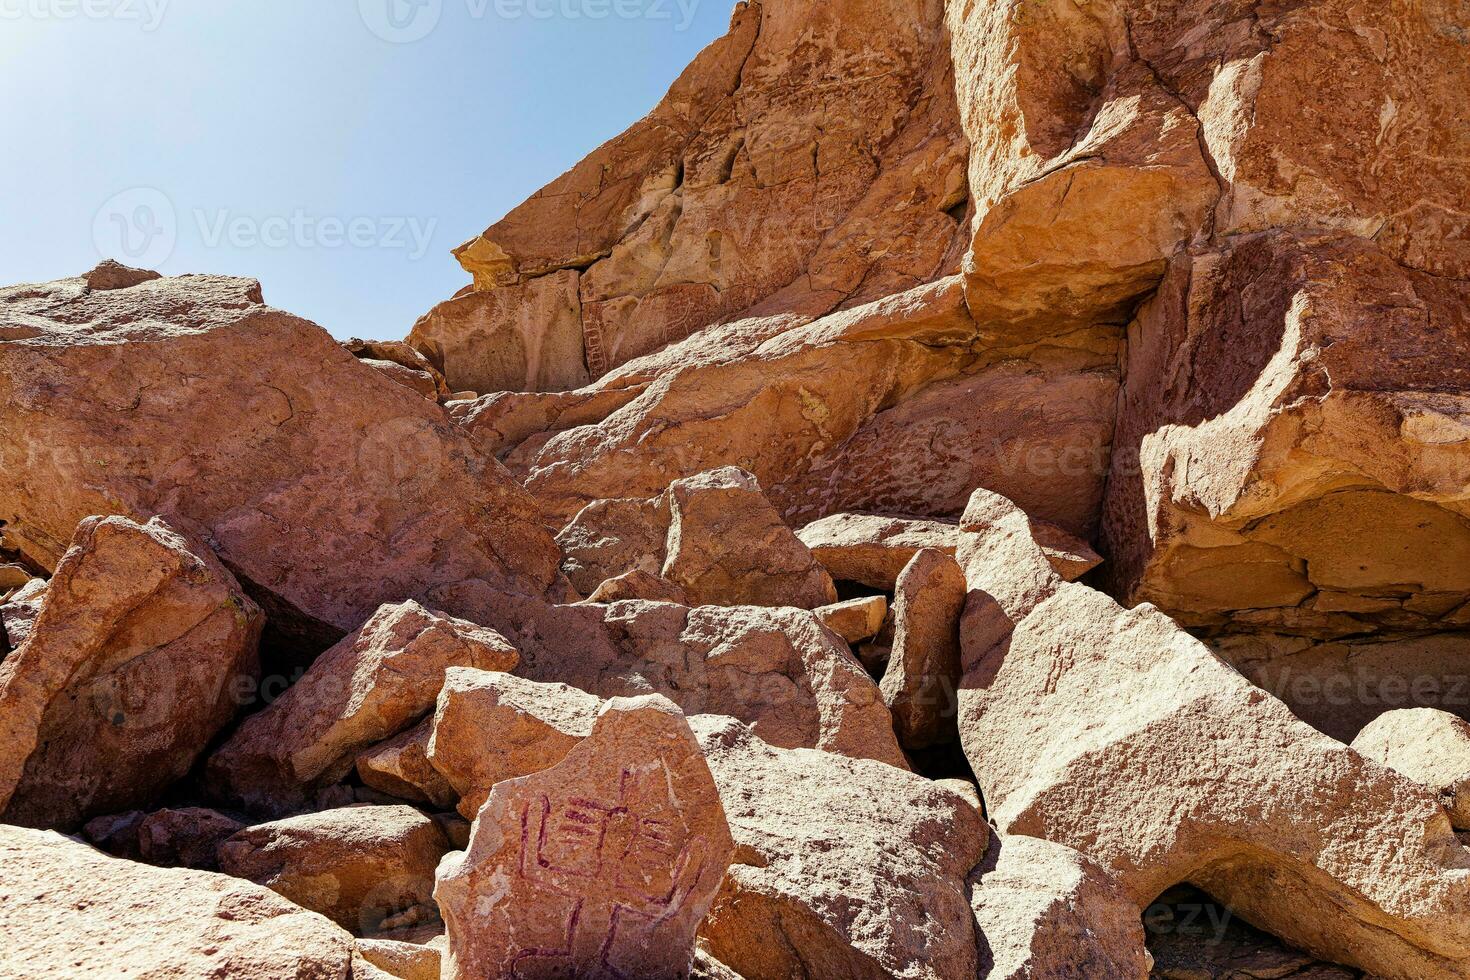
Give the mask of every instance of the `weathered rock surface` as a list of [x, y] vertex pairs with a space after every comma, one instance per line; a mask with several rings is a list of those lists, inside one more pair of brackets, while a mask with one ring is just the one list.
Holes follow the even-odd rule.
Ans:
[[449, 946], [443, 973], [446, 979], [493, 976], [613, 975], [665, 978], [687, 977], [695, 954], [695, 936], [736, 850], [714, 780], [686, 720], [666, 698], [613, 699], [602, 708], [591, 734], [550, 770], [497, 784], [480, 814], [468, 852], [445, 860], [434, 892], [448, 927]]
[[589, 603], [608, 604], [625, 601], [637, 600], [685, 605], [691, 605], [685, 590], [661, 577], [639, 570], [633, 570], [608, 579], [600, 584], [587, 599]]
[[0, 426], [17, 437], [0, 442], [0, 513], [6, 544], [48, 570], [58, 563], [77, 523], [87, 516], [117, 514], [143, 521], [160, 514], [181, 530], [206, 540], [279, 628], [315, 653], [362, 623], [381, 603], [419, 596], [436, 585], [474, 578], [537, 594], [556, 588], [558, 555], [537, 506], [493, 460], [485, 458], [436, 406], [360, 363], [317, 326], [266, 306], [254, 280], [184, 275], [101, 292], [79, 279], [0, 290]]
[[963, 540], [957, 553], [972, 590], [962, 630], [966, 673], [961, 692], [960, 734], [995, 823], [1003, 832], [1043, 838], [1080, 849], [1111, 873], [1140, 909], [1167, 888], [1187, 879], [1237, 910], [1241, 916], [1309, 952], [1388, 977], [1454, 977], [1470, 968], [1470, 853], [1459, 845], [1436, 796], [1312, 730], [1150, 606], [1127, 611], [1099, 592], [1060, 580], [1032, 540], [1024, 513], [994, 500], [987, 515], [972, 507], [973, 524], [986, 527]]
[[1456, 628], [1447, 618], [1470, 597], [1470, 517], [1464, 413], [1470, 378], [1461, 353], [1470, 345], [1470, 284], [1405, 268], [1376, 244], [1352, 237], [1262, 233], [1172, 264], [1157, 297], [1145, 304], [1134, 324], [1105, 529], [1117, 590], [1130, 601], [1150, 600], [1191, 626], [1255, 629], [1331, 638], [1389, 629], [1402, 631]]
[[[953, 556], [965, 524], [963, 517], [957, 522], [845, 513], [832, 515], [801, 528], [797, 535], [837, 580], [854, 582], [891, 592], [896, 586], [901, 572], [921, 549], [934, 549]], [[1048, 522], [1031, 519], [1032, 534], [1057, 572], [1071, 582], [1102, 563], [1102, 559], [1086, 542]]]
[[1366, 727], [1352, 743], [1352, 748], [1369, 759], [1388, 767], [1439, 795], [1456, 829], [1470, 831], [1470, 723], [1447, 713], [1430, 709], [1390, 711]]
[[304, 815], [244, 829], [220, 845], [218, 854], [221, 871], [267, 887], [300, 906], [319, 913], [355, 933], [374, 931], [385, 919], [431, 902], [435, 869], [450, 846], [436, 823], [411, 807], [357, 806]]
[[878, 687], [842, 640], [826, 630], [812, 612], [791, 608], [737, 607], [692, 608], [644, 602], [556, 606], [475, 586], [460, 586], [434, 595], [436, 606], [501, 631], [522, 655], [517, 675], [543, 683], [564, 683], [603, 698], [663, 694], [688, 714], [725, 714], [752, 724], [762, 739], [781, 747], [813, 747], [852, 757], [876, 759], [907, 768]]
[[970, 876], [972, 903], [978, 931], [980, 976], [993, 980], [1076, 977], [1144, 980], [1151, 975], [1138, 908], [1099, 866], [1078, 852], [1058, 844], [1023, 836], [1002, 836], [993, 840], [985, 858]]
[[354, 338], [343, 343], [344, 348], [369, 366], [434, 401], [443, 401], [451, 397], [451, 392], [443, 376], [426, 357], [408, 343], [400, 341], [366, 341]]
[[428, 760], [460, 799], [459, 811], [473, 821], [496, 783], [539, 772], [559, 764], [574, 747], [590, 735], [603, 703], [599, 698], [563, 684], [541, 684], [507, 674], [454, 668], [447, 674], [433, 721], [432, 736], [426, 750]]
[[232, 817], [211, 809], [195, 807], [164, 809], [148, 815], [137, 824], [137, 856], [145, 862], [162, 867], [182, 867], [208, 871], [218, 870], [218, 846], [243, 829], [244, 824]]
[[0, 864], [4, 869], [4, 887], [0, 889], [0, 928], [7, 938], [0, 946], [0, 974], [16, 978], [181, 977], [300, 978], [304, 980], [340, 980], [349, 976], [353, 938], [333, 923], [247, 881], [207, 872], [159, 869], [106, 856], [57, 834], [0, 825]]
[[366, 786], [397, 798], [417, 803], [429, 803], [443, 810], [453, 808], [460, 798], [454, 789], [431, 763], [428, 757], [429, 744], [432, 734], [433, 718], [429, 717], [416, 726], [358, 755], [354, 764], [358, 776]]
[[976, 810], [963, 798], [926, 779], [882, 764], [807, 750], [779, 750], [758, 739], [749, 728], [727, 718], [703, 717], [692, 720], [723, 800], [737, 846], [736, 861], [700, 933], [714, 957], [748, 978], [777, 976], [943, 978], [976, 976], [976, 937], [965, 880], [986, 849], [989, 832]]
[[[650, 500], [603, 500], [588, 506], [557, 536], [565, 554], [563, 569], [575, 588], [594, 596], [605, 582], [634, 572], [662, 577], [688, 605], [757, 605], [814, 608], [837, 601], [837, 593], [830, 577], [772, 507], [754, 476], [732, 466], [673, 482], [665, 492]], [[638, 592], [655, 592], [646, 581]]]
[[884, 699], [894, 717], [894, 725], [901, 745], [913, 751], [956, 738], [957, 695], [961, 672], [960, 619], [966, 603], [967, 591], [965, 574], [953, 557], [939, 550], [927, 549], [918, 552], [899, 576], [893, 610], [894, 639], [889, 662], [881, 683]]
[[359, 752], [412, 727], [433, 709], [447, 669], [458, 666], [492, 670], [512, 670], [520, 660], [514, 648], [498, 633], [409, 602], [382, 607], [357, 630], [320, 657], [295, 686], [264, 710], [245, 721], [227, 743], [209, 758], [207, 785], [219, 798], [258, 812], [280, 815], [303, 805], [312, 792], [337, 782], [351, 770]]
[[[564, 369], [584, 365], [591, 378], [711, 325], [761, 315], [762, 307], [820, 314], [863, 303], [955, 271], [962, 234], [965, 147], [959, 128], [938, 0], [911, 0], [878, 6], [845, 0], [818, 8], [784, 3], [740, 3], [728, 34], [701, 53], [650, 115], [608, 143], [455, 253], [475, 281], [473, 289], [431, 312], [415, 329], [414, 342], [432, 354], [440, 344], [491, 385], [550, 388], [561, 378], [541, 378], [549, 352], [559, 354]], [[445, 366], [453, 384], [458, 371], [446, 352]]]
[[836, 633], [850, 644], [855, 644], [875, 637], [882, 629], [888, 613], [888, 602], [884, 596], [874, 596], [851, 600], [816, 609], [815, 614], [821, 624]]
[[257, 647], [263, 616], [213, 554], [156, 519], [144, 526], [115, 516], [83, 520], [45, 592], [43, 603], [21, 646], [0, 663], [0, 809], [8, 823], [73, 830], [90, 817], [148, 805], [191, 768], [211, 740], [236, 714], [238, 681], [252, 679], [258, 671]]
[[383, 975], [401, 980], [440, 980], [442, 960], [441, 951], [437, 947], [389, 940], [359, 939], [356, 944], [353, 972], [353, 980], [371, 980], [371, 975], [364, 970], [364, 964], [379, 971]]
[[25, 585], [11, 593], [4, 603], [0, 603], [0, 629], [4, 629], [5, 655], [22, 645], [29, 635], [44, 603], [47, 581], [42, 579], [33, 579]]

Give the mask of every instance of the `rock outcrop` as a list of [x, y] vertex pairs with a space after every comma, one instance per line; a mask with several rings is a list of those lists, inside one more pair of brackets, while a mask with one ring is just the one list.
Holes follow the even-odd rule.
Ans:
[[7, 822], [48, 829], [75, 830], [89, 818], [154, 803], [171, 784], [185, 776], [212, 739], [237, 714], [240, 681], [251, 682], [258, 673], [257, 646], [264, 617], [233, 577], [205, 547], [182, 536], [158, 518], [143, 526], [122, 517], [84, 519], [57, 567], [23, 643], [0, 663], [0, 811]]
[[670, 701], [656, 697], [611, 700], [601, 709], [591, 733], [552, 769], [497, 784], [479, 815], [468, 851], [444, 861], [434, 892], [448, 927], [449, 947], [442, 975], [454, 979], [490, 976], [617, 975], [672, 979], [688, 976], [695, 952], [695, 936], [736, 850], [713, 778], [687, 722]]
[[280, 815], [301, 807], [314, 792], [338, 781], [352, 769], [359, 752], [409, 729], [433, 709], [449, 667], [472, 667], [487, 670], [510, 670], [520, 661], [517, 653], [499, 633], [410, 603], [380, 608], [368, 621], [317, 660], [300, 681], [266, 709], [249, 718], [209, 760], [206, 782], [219, 799], [262, 813]]
[[336, 980], [349, 976], [353, 938], [337, 925], [252, 883], [209, 872], [155, 868], [106, 856], [57, 834], [0, 825], [0, 866], [4, 866], [4, 887], [0, 889], [0, 926], [8, 940], [0, 946], [0, 973], [10, 977], [162, 976], [298, 977], [313, 980]]
[[120, 515], [144, 522], [159, 514], [181, 531], [205, 539], [279, 629], [314, 655], [356, 627], [384, 602], [420, 596], [433, 586], [473, 578], [538, 595], [557, 588], [557, 553], [538, 507], [492, 459], [487, 459], [429, 401], [360, 363], [317, 326], [266, 306], [254, 280], [184, 275], [100, 292], [81, 279], [1, 290], [0, 425], [16, 436], [0, 442], [0, 513], [6, 545], [48, 570], [57, 565], [78, 522], [91, 515]]

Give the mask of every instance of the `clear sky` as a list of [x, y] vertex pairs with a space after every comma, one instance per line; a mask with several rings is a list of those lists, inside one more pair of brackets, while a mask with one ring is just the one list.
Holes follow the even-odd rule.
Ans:
[[448, 252], [648, 111], [699, 49], [726, 30], [734, 0], [0, 0], [0, 285], [79, 275], [106, 254], [169, 274], [208, 272], [258, 277], [269, 303], [319, 322], [338, 337], [400, 338], [419, 315], [469, 281]]

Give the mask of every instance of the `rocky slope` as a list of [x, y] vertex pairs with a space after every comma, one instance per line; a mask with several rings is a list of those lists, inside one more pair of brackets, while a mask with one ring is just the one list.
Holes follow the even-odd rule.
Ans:
[[565, 977], [1402, 980], [1470, 975], [1470, 528], [1470, 9], [1455, 0], [824, 0], [748, 0], [650, 114], [455, 252], [472, 282], [394, 341], [333, 342], [319, 327], [266, 306], [256, 282], [103, 266], [72, 280], [0, 289], [0, 923], [0, 975], [22, 977]]

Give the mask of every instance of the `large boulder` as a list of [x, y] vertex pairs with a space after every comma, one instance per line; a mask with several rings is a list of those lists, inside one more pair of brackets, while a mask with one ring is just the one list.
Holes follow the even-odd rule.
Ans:
[[712, 955], [744, 977], [887, 978], [965, 978], [977, 976], [977, 945], [966, 880], [985, 852], [990, 833], [975, 807], [962, 796], [924, 778], [883, 764], [803, 749], [778, 749], [762, 741], [747, 727], [728, 718], [702, 717], [691, 720], [715, 777], [737, 843], [737, 858], [701, 932]]
[[450, 845], [436, 822], [408, 806], [357, 806], [298, 816], [241, 830], [218, 846], [219, 865], [223, 872], [265, 886], [301, 906], [323, 915], [354, 933], [373, 932], [387, 919], [431, 903], [435, 869]]
[[589, 505], [557, 536], [564, 553], [563, 568], [575, 588], [595, 596], [607, 580], [638, 573], [659, 575], [690, 605], [757, 605], [814, 608], [836, 602], [837, 594], [831, 578], [767, 500], [754, 476], [733, 466], [673, 482], [665, 492], [650, 500], [605, 500]]
[[206, 540], [283, 633], [314, 654], [357, 627], [383, 602], [418, 596], [433, 586], [473, 578], [538, 595], [558, 588], [558, 554], [537, 505], [429, 401], [361, 363], [318, 326], [264, 305], [258, 283], [245, 279], [188, 276], [148, 280], [122, 289], [93, 289], [82, 278], [0, 290], [0, 427], [16, 436], [0, 442], [0, 513], [5, 543], [42, 568], [54, 568], [78, 522], [89, 515], [163, 516], [181, 530]]
[[1328, 639], [1374, 632], [1457, 629], [1456, 611], [1470, 601], [1470, 443], [1465, 417], [1470, 404], [1470, 376], [1462, 355], [1470, 345], [1470, 284], [1406, 268], [1380, 244], [1342, 235], [1305, 236], [1285, 232], [1243, 236], [1216, 250], [1174, 261], [1157, 296], [1144, 305], [1134, 323], [1104, 528], [1117, 592], [1131, 603], [1149, 600], [1193, 628], [1277, 631]]
[[634, 601], [602, 605], [556, 606], [472, 584], [438, 592], [433, 599], [439, 607], [501, 631], [514, 645], [523, 658], [515, 673], [531, 681], [567, 684], [602, 698], [662, 693], [688, 714], [725, 714], [752, 724], [760, 737], [777, 746], [817, 748], [856, 758], [871, 758], [908, 768], [878, 687], [841, 639], [826, 629], [814, 613], [793, 608], [681, 606]]
[[263, 621], [262, 613], [209, 550], [179, 534], [158, 518], [143, 526], [121, 517], [84, 519], [46, 589], [40, 611], [21, 646], [0, 663], [0, 812], [9, 823], [72, 830], [89, 818], [154, 803], [170, 784], [186, 775], [214, 737], [236, 715], [241, 682], [250, 682], [258, 672], [257, 646]]
[[161, 869], [110, 857], [57, 834], [0, 825], [0, 865], [5, 869], [0, 890], [0, 928], [7, 938], [0, 946], [0, 974], [15, 978], [182, 977], [298, 978], [302, 980], [345, 980], [350, 974], [352, 936], [327, 919], [251, 883], [209, 872]]
[[712, 325], [759, 314], [762, 305], [816, 315], [878, 298], [955, 270], [963, 237], [966, 144], [959, 131], [939, 0], [911, 0], [879, 5], [846, 0], [819, 6], [770, 1], [737, 5], [729, 33], [701, 53], [648, 116], [604, 145], [455, 253], [474, 285], [418, 322], [410, 340], [456, 378], [480, 389], [552, 390], [579, 385], [579, 373], [593, 377]]
[[493, 631], [410, 603], [383, 606], [361, 627], [320, 657], [296, 685], [262, 711], [246, 720], [223, 747], [210, 756], [206, 776], [208, 788], [221, 799], [257, 812], [278, 815], [302, 807], [315, 791], [337, 782], [352, 769], [359, 752], [411, 728], [433, 709], [447, 670], [453, 666], [505, 671], [516, 667], [520, 657], [504, 638]]
[[454, 980], [492, 976], [634, 976], [670, 980], [688, 976], [694, 956], [696, 933], [719, 889], [735, 849], [716, 785], [687, 721], [669, 701], [658, 697], [612, 700], [602, 708], [591, 733], [552, 769], [496, 784], [479, 815], [468, 851], [445, 860], [434, 891], [448, 928], [449, 946], [442, 976]]
[[1169, 887], [1187, 880], [1215, 896], [1247, 920], [1312, 953], [1388, 977], [1457, 978], [1470, 970], [1470, 852], [1461, 847], [1436, 796], [1308, 727], [1151, 606], [1127, 611], [1106, 595], [1057, 577], [1032, 539], [1025, 514], [1004, 500], [991, 500], [987, 512], [971, 507], [974, 527], [957, 550], [971, 591], [961, 632], [966, 673], [961, 686], [960, 728], [967, 757], [978, 774], [991, 817], [1003, 833], [1038, 837], [1077, 848], [1104, 866], [1140, 910]]

